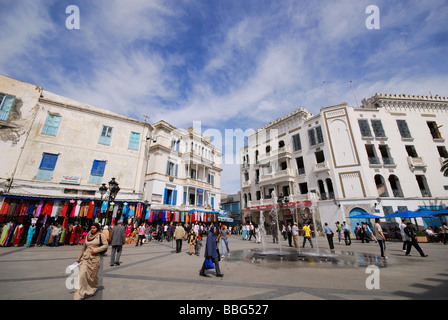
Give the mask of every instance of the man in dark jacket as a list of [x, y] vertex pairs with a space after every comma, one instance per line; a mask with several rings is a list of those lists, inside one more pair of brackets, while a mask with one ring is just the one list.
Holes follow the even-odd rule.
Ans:
[[121, 254], [123, 243], [124, 245], [126, 237], [125, 232], [126, 232], [125, 228], [122, 224], [122, 220], [119, 220], [117, 226], [115, 226], [112, 230], [111, 237], [110, 235], [111, 240], [110, 243], [112, 247], [112, 251], [110, 263], [110, 266], [119, 265], [120, 265], [120, 262], [119, 262]]
[[418, 252], [419, 252], [422, 257], [426, 257], [429, 255], [425, 255], [423, 251], [420, 247], [416, 239], [416, 236], [413, 229], [412, 225], [413, 224], [409, 222], [404, 230], [407, 246], [406, 252], [406, 256], [409, 256], [412, 246], [414, 246]]
[[[213, 261], [215, 268], [217, 278], [218, 277], [222, 277], [224, 275], [220, 272], [219, 263], [219, 256], [217, 250], [217, 239], [216, 237], [217, 231], [216, 227], [212, 226], [211, 226], [209, 231], [207, 235], [207, 237], [204, 256], [206, 260], [207, 259], [209, 258]], [[202, 276], [206, 277], [205, 272], [205, 259], [204, 262], [201, 269], [199, 273], [200, 276]]]

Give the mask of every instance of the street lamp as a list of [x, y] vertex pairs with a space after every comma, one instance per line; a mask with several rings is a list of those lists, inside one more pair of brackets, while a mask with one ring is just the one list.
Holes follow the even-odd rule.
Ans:
[[108, 188], [107, 188], [105, 183], [103, 183], [101, 187], [99, 189], [101, 196], [101, 200], [102, 200], [105, 193], [107, 192]]
[[280, 194], [277, 200], [277, 202], [279, 206], [280, 212], [284, 207], [284, 205], [288, 206], [289, 200], [287, 197], [283, 196], [283, 194]]
[[115, 180], [115, 178], [112, 178], [111, 181], [110, 180], [108, 184], [109, 186], [108, 188], [104, 182], [99, 189], [99, 191], [101, 195], [101, 200], [103, 200], [103, 197], [107, 192], [109, 189], [109, 201], [113, 202], [115, 198], [120, 190], [118, 183]]
[[109, 180], [109, 201], [114, 201], [115, 199], [115, 198], [120, 190], [118, 183], [115, 180], [115, 178], [112, 178], [110, 182]]

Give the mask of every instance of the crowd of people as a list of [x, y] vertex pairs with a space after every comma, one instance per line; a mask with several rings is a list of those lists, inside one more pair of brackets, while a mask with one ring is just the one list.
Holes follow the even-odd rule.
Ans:
[[[167, 241], [176, 241], [176, 253], [182, 252], [182, 242], [187, 242], [189, 255], [200, 255], [203, 244], [202, 240], [205, 236], [204, 262], [199, 272], [200, 276], [207, 277], [205, 271], [213, 267], [217, 277], [224, 277], [218, 264], [221, 259], [230, 256], [229, 238], [233, 235], [244, 241], [249, 241], [253, 239], [259, 244], [265, 234], [264, 226], [256, 224], [247, 223], [233, 227], [221, 223], [216, 226], [212, 223], [195, 223], [191, 224], [177, 223], [154, 225], [146, 223], [124, 226], [121, 220], [114, 226], [101, 228], [98, 223], [94, 223], [87, 234], [82, 246], [81, 254], [76, 261], [79, 265], [79, 286], [75, 291], [75, 300], [95, 295], [98, 289], [98, 272], [101, 261], [100, 257], [107, 251], [109, 244], [112, 248], [110, 258], [110, 266], [120, 265], [120, 259], [123, 245], [133, 243], [137, 246], [154, 241], [160, 242]], [[375, 219], [375, 223], [372, 228], [367, 222], [358, 223], [354, 230], [355, 238], [363, 243], [373, 241], [379, 245], [381, 257], [386, 261], [386, 241], [396, 239], [396, 233], [403, 242], [402, 251], [409, 257], [413, 247], [423, 257], [427, 257], [419, 245], [412, 223], [403, 220], [399, 227], [383, 232], [379, 219]], [[297, 223], [288, 222], [281, 227], [284, 242], [288, 240], [289, 246], [299, 248], [299, 234], [303, 236], [302, 248], [305, 248], [307, 241], [313, 249], [314, 226], [305, 222], [300, 229]], [[347, 246], [352, 245], [351, 232], [346, 222], [341, 223], [337, 221], [333, 229], [326, 222], [323, 231], [327, 238], [330, 249], [334, 249], [334, 238], [336, 234], [339, 246], [344, 241]], [[434, 230], [431, 226], [426, 230], [428, 237], [435, 237], [446, 244], [448, 235], [448, 228], [446, 224]], [[278, 226], [272, 221], [269, 230], [274, 243], [278, 242]], [[392, 238], [391, 230], [395, 233]]]

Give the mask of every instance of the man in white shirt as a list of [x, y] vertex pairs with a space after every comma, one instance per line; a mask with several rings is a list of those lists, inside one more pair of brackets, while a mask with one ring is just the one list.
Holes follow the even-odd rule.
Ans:
[[59, 235], [60, 235], [62, 230], [61, 229], [61, 225], [59, 224], [53, 228], [52, 234], [53, 238], [52, 242], [50, 246], [52, 247], [54, 246], [58, 247], [59, 239]]
[[381, 250], [381, 256], [383, 259], [387, 259], [387, 257], [385, 255], [385, 245], [386, 239], [382, 230], [382, 228], [380, 225], [380, 220], [379, 218], [375, 218], [374, 235], [377, 240]]
[[402, 239], [403, 243], [403, 247], [402, 248], [403, 252], [406, 252], [407, 245], [405, 232], [404, 230], [406, 227], [406, 223], [405, 219], [402, 219], [402, 221], [400, 225], [400, 232]]
[[299, 246], [299, 229], [296, 222], [294, 222], [294, 224], [292, 228], [292, 235], [293, 237], [294, 247], [298, 248]]

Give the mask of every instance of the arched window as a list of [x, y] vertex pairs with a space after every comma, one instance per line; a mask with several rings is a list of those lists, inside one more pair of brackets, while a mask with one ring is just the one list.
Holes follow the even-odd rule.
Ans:
[[375, 177], [374, 178], [377, 189], [378, 195], [380, 197], [389, 197], [385, 182], [384, 178], [380, 175], [375, 175]]
[[318, 184], [320, 196], [320, 200], [325, 200], [327, 199], [327, 195], [326, 194], [324, 184], [322, 180], [318, 180]]
[[404, 197], [401, 187], [400, 181], [396, 175], [390, 175], [389, 178], [390, 187], [391, 187], [394, 197]]

